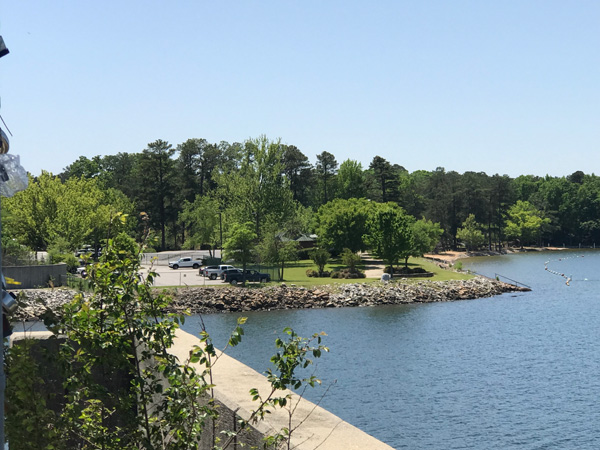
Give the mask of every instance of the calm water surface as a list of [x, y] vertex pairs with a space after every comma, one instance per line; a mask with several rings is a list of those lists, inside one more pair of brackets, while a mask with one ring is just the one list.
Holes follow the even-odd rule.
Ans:
[[[471, 258], [462, 265], [490, 277], [500, 274], [531, 286], [534, 291], [485, 299], [421, 305], [268, 312], [244, 314], [249, 318], [243, 344], [227, 352], [262, 373], [268, 366], [268, 360], [275, 350], [274, 340], [284, 327], [290, 326], [303, 336], [322, 331], [326, 332], [325, 344], [332, 350], [317, 362], [317, 374], [323, 381], [323, 388], [308, 392], [307, 396], [315, 402], [330, 387], [320, 404], [326, 409], [397, 449], [600, 449], [600, 342], [600, 251], [568, 252], [518, 254], [488, 258]], [[233, 314], [203, 316], [203, 321], [219, 346], [223, 346], [239, 315]], [[190, 332], [198, 332], [200, 319], [193, 317], [183, 327]], [[563, 278], [544, 270], [546, 260], [549, 268], [574, 278], [568, 287]]]

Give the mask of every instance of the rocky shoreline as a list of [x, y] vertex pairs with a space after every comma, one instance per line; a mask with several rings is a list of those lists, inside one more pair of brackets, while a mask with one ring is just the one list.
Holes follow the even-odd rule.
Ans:
[[[407, 282], [397, 281], [386, 283], [363, 283], [331, 285], [308, 288], [282, 285], [248, 289], [238, 287], [216, 288], [182, 288], [171, 291], [173, 300], [171, 312], [189, 311], [193, 314], [203, 314], [227, 312], [289, 309], [353, 307], [454, 301], [489, 297], [508, 292], [523, 292], [529, 289], [481, 277], [477, 277], [468, 280]], [[13, 321], [35, 320], [47, 309], [55, 310], [73, 298], [75, 291], [62, 289], [50, 290], [24, 290], [21, 299], [21, 306], [13, 317]]]

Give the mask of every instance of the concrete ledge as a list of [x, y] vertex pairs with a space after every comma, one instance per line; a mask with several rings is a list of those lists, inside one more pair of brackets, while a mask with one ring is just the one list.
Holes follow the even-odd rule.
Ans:
[[[238, 438], [236, 448], [243, 444], [249, 448], [253, 446], [261, 449], [263, 437], [272, 435], [284, 428], [296, 428], [292, 434], [292, 448], [301, 450], [394, 450], [389, 445], [385, 444], [315, 404], [298, 396], [290, 391], [278, 391], [278, 396], [292, 395], [292, 400], [287, 407], [274, 409], [265, 419], [254, 424], [252, 429]], [[220, 430], [236, 430], [238, 417], [248, 421], [252, 410], [258, 406], [258, 402], [253, 402], [249, 392], [251, 388], [257, 388], [264, 397], [271, 391], [271, 386], [265, 377], [242, 363], [218, 351], [218, 359], [213, 366], [214, 395], [219, 413], [219, 418], [217, 422], [206, 427], [202, 437], [201, 450], [213, 449], [213, 439], [219, 435], [223, 440], [224, 435], [220, 434]], [[48, 357], [55, 355], [62, 339], [55, 339], [51, 332], [14, 332], [10, 339], [11, 345], [18, 345], [23, 339], [33, 339], [38, 341], [37, 349], [46, 349], [37, 355], [39, 363], [44, 366], [45, 388], [49, 394], [61, 392], [62, 382]], [[193, 346], [201, 344], [200, 339], [181, 330], [177, 330], [175, 344], [169, 351], [183, 363], [189, 358], [189, 353]], [[122, 376], [115, 376], [107, 387], [112, 388], [127, 381]], [[289, 406], [295, 408], [290, 426]], [[61, 402], [58, 398], [53, 404], [58, 407]], [[207, 399], [198, 398], [200, 404]], [[198, 371], [203, 368], [197, 365]]]
[[[298, 396], [290, 391], [280, 391], [279, 395], [292, 394], [292, 406], [298, 403], [292, 418], [292, 428], [299, 426], [292, 434], [293, 448], [300, 450], [313, 450], [317, 447], [321, 450], [394, 450], [389, 445], [385, 444], [315, 404]], [[257, 407], [257, 402], [253, 402], [249, 392], [251, 388], [257, 388], [262, 395], [266, 396], [272, 388], [265, 377], [242, 363], [220, 352], [219, 357], [213, 368], [213, 380], [216, 386], [214, 390], [216, 399], [227, 408], [245, 420], [249, 419], [251, 411]], [[272, 411], [265, 420], [256, 425], [256, 430], [265, 436], [290, 426], [288, 410], [280, 408]], [[175, 344], [171, 352], [183, 362], [188, 359], [190, 349], [195, 345], [200, 345], [200, 340], [191, 334], [178, 330]]]

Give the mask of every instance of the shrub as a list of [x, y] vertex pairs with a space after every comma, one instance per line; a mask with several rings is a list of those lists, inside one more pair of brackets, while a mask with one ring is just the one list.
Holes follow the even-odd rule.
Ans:
[[67, 267], [67, 271], [72, 273], [75, 272], [76, 268], [80, 266], [79, 259], [72, 254], [62, 253], [55, 251], [49, 251], [48, 254], [49, 264], [57, 264], [62, 262], [66, 263]]
[[343, 264], [347, 266], [351, 273], [356, 272], [356, 266], [360, 263], [361, 259], [359, 255], [353, 252], [350, 249], [346, 248], [342, 251], [341, 257]]
[[315, 264], [318, 268], [319, 273], [323, 276], [325, 266], [329, 260], [331, 256], [329, 252], [324, 249], [314, 249], [311, 253], [311, 258]]
[[[395, 267], [394, 270], [394, 274], [409, 274], [426, 273], [428, 272], [424, 269], [420, 267], [411, 268], [409, 267]], [[385, 273], [390, 273], [391, 275], [391, 270], [390, 266], [386, 266], [384, 270]]]
[[365, 273], [359, 270], [352, 271], [349, 269], [344, 269], [336, 271], [335, 271], [331, 273], [331, 278], [340, 279], [353, 279], [364, 278], [366, 277]]
[[317, 278], [322, 277], [329, 277], [331, 276], [331, 272], [329, 271], [324, 271], [320, 273], [317, 271], [312, 269], [308, 269], [305, 274], [309, 277], [313, 277]]

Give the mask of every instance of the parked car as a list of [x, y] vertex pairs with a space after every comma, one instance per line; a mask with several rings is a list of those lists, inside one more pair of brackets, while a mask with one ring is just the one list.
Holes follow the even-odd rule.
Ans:
[[237, 275], [241, 276], [242, 274], [243, 273], [241, 269], [236, 268], [232, 268], [230, 269], [224, 270], [221, 274], [219, 278], [223, 280], [224, 282], [228, 282], [231, 278], [231, 277], [235, 277]]
[[102, 248], [95, 249], [90, 245], [84, 245], [83, 247], [77, 250], [74, 254], [76, 257], [80, 258], [85, 256], [89, 256], [95, 259], [99, 258], [102, 254]]
[[[247, 269], [245, 272], [245, 281], [250, 282], [259, 282], [264, 283], [272, 281], [269, 273], [262, 273], [255, 270]], [[233, 285], [235, 285], [240, 282], [244, 281], [244, 272], [238, 269], [235, 271], [224, 271], [224, 282], [228, 282]]]
[[175, 262], [169, 262], [169, 267], [173, 269], [184, 268], [192, 268], [197, 269], [201, 266], [201, 262], [203, 262], [199, 259], [193, 259], [190, 257], [183, 257], [185, 258], [181, 258]]
[[231, 265], [215, 265], [213, 266], [207, 266], [200, 270], [200, 274], [213, 280], [217, 280], [217, 277], [221, 277], [222, 272], [229, 269], [235, 269], [235, 267]]

